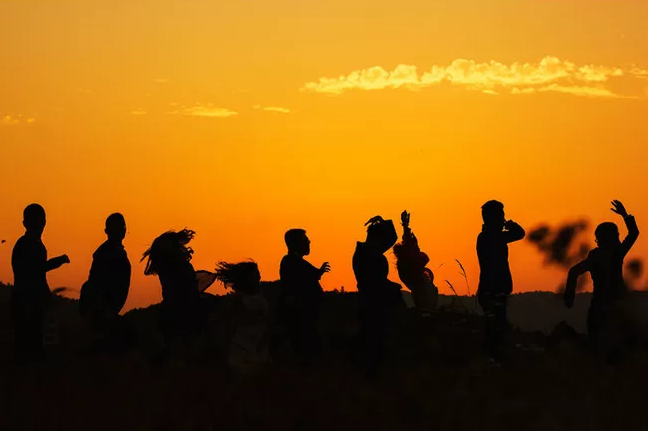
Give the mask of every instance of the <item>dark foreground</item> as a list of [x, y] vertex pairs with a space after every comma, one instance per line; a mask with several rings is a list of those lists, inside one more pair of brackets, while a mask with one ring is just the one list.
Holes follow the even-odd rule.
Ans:
[[159, 341], [155, 330], [157, 307], [130, 312], [124, 317], [138, 328], [136, 348], [123, 355], [87, 355], [87, 340], [77, 317], [75, 301], [57, 298], [57, 307], [62, 317], [60, 344], [50, 351], [47, 363], [28, 367], [13, 364], [6, 325], [6, 303], [2, 300], [2, 343], [0, 347], [0, 430], [333, 430], [338, 429], [361, 430], [435, 429], [444, 430], [601, 430], [648, 429], [645, 400], [648, 377], [648, 356], [644, 349], [636, 348], [623, 363], [612, 366], [593, 360], [584, 348], [582, 338], [567, 327], [559, 327], [550, 336], [512, 331], [507, 349], [509, 362], [505, 368], [492, 368], [481, 354], [481, 318], [471, 314], [441, 311], [432, 319], [420, 319], [404, 308], [394, 315], [389, 357], [382, 375], [374, 381], [363, 378], [354, 365], [355, 294], [327, 294], [321, 324], [325, 346], [321, 362], [305, 368], [290, 363], [289, 356], [279, 355], [278, 360], [265, 374], [254, 378], [238, 376], [226, 367], [225, 357], [231, 326], [219, 318], [219, 311], [227, 308], [228, 298], [215, 298], [214, 318], [195, 348], [167, 361], [154, 361]]

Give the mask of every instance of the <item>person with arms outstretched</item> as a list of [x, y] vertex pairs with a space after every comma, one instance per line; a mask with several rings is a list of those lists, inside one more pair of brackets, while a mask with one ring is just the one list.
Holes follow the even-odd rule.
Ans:
[[47, 280], [47, 273], [71, 262], [66, 254], [51, 259], [47, 259], [47, 250], [42, 241], [42, 236], [46, 223], [46, 213], [42, 206], [37, 204], [31, 204], [24, 209], [23, 216], [23, 224], [26, 230], [25, 234], [16, 242], [12, 254], [12, 266], [14, 277], [14, 287], [11, 300], [11, 314], [15, 335], [15, 345], [17, 354], [28, 359], [35, 359], [44, 353], [43, 346], [44, 316], [52, 296]]
[[627, 296], [628, 290], [623, 277], [623, 263], [625, 257], [638, 238], [639, 232], [635, 218], [629, 214], [621, 202], [615, 199], [612, 203], [612, 211], [623, 217], [628, 233], [624, 240], [620, 240], [618, 226], [612, 222], [601, 223], [595, 230], [595, 235], [597, 247], [590, 252], [586, 259], [575, 265], [569, 271], [564, 297], [565, 304], [569, 309], [573, 306], [577, 284], [578, 276], [590, 271], [594, 286], [594, 290], [587, 318], [588, 333], [593, 349], [598, 347], [600, 333], [615, 302]]
[[284, 239], [289, 252], [282, 258], [280, 266], [280, 277], [282, 288], [280, 303], [280, 318], [289, 337], [294, 350], [299, 355], [301, 362], [307, 362], [320, 351], [320, 340], [317, 325], [317, 319], [319, 307], [323, 292], [320, 282], [323, 275], [331, 270], [329, 263], [325, 261], [319, 269], [303, 258], [310, 254], [310, 240], [303, 229], [290, 229], [285, 233]]
[[362, 363], [365, 372], [370, 376], [375, 376], [382, 361], [384, 346], [388, 331], [388, 316], [391, 306], [402, 302], [401, 285], [388, 279], [389, 271], [389, 264], [385, 254], [396, 242], [398, 237], [392, 221], [384, 219], [380, 216], [375, 216], [366, 223], [367, 229], [367, 236], [365, 242], [357, 242], [356, 249], [353, 256], [352, 265], [357, 284], [359, 299], [359, 316]]
[[425, 316], [430, 314], [436, 307], [438, 299], [438, 290], [434, 283], [434, 276], [431, 270], [425, 266], [429, 263], [429, 256], [420, 250], [417, 238], [412, 231], [409, 224], [410, 220], [410, 215], [407, 211], [403, 211], [401, 215], [401, 223], [404, 230], [401, 242], [394, 246], [393, 250], [397, 260], [396, 265], [400, 279], [411, 292], [416, 307], [420, 313]]
[[103, 338], [102, 342], [106, 342], [115, 346], [127, 340], [122, 339], [127, 336], [126, 331], [121, 331], [119, 315], [127, 299], [131, 280], [131, 265], [123, 244], [126, 233], [126, 223], [122, 214], [114, 213], [109, 216], [105, 223], [105, 232], [108, 239], [94, 252], [88, 280], [82, 286], [80, 298], [80, 314], [92, 330], [100, 333]]
[[502, 358], [500, 350], [502, 339], [508, 327], [507, 312], [508, 298], [514, 288], [508, 258], [508, 244], [522, 240], [526, 235], [524, 229], [518, 224], [511, 220], [505, 220], [504, 206], [500, 201], [492, 200], [485, 203], [482, 207], [483, 226], [477, 240], [477, 251], [480, 269], [479, 285], [477, 295], [478, 301], [484, 312], [486, 321], [486, 340], [488, 352], [493, 363], [499, 364]]

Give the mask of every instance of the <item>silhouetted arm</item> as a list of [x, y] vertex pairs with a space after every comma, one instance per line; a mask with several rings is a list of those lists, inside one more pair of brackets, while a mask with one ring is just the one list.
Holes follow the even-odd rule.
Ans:
[[575, 265], [569, 271], [564, 295], [564, 299], [566, 307], [571, 308], [573, 304], [575, 298], [575, 294], [577, 285], [578, 277], [590, 270], [590, 264], [588, 258]]
[[506, 242], [509, 243], [521, 240], [525, 237], [525, 230], [518, 224], [512, 221], [507, 221], [505, 226], [507, 230], [504, 233]]
[[635, 218], [631, 215], [627, 215], [624, 219], [628, 232], [627, 236], [626, 236], [621, 245], [622, 252], [624, 256], [627, 254], [636, 241], [639, 235], [639, 230]]
[[313, 265], [309, 262], [308, 261], [304, 261], [304, 269], [305, 273], [304, 275], [309, 278], [316, 280], [314, 281], [319, 281], [322, 277], [324, 273], [321, 268], [318, 268]]
[[45, 264], [45, 271], [48, 272], [52, 270], [57, 269], [63, 265], [69, 262], [69, 258], [65, 255], [63, 255], [47, 260]]
[[115, 278], [116, 284], [113, 288], [114, 306], [117, 313], [123, 308], [127, 300], [130, 286], [131, 274], [131, 267], [125, 252], [124, 254], [123, 261], [119, 267]]

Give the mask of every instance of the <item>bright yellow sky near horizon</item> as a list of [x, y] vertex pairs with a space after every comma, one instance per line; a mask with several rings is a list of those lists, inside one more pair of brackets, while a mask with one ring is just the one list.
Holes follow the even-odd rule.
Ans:
[[[149, 305], [162, 297], [157, 278], [145, 277], [139, 259], [152, 240], [167, 229], [194, 228], [195, 268], [211, 270], [218, 260], [256, 259], [265, 280], [277, 279], [279, 262], [285, 251], [282, 234], [290, 227], [305, 227], [312, 241], [311, 263], [330, 262], [333, 270], [322, 279], [325, 289], [355, 286], [350, 260], [357, 240], [364, 240], [364, 222], [377, 213], [397, 221], [403, 208], [412, 213], [412, 226], [430, 260], [441, 291], [447, 293], [445, 278], [466, 293], [454, 259], [464, 263], [474, 293], [479, 275], [474, 241], [481, 228], [480, 207], [487, 199], [503, 200], [507, 215], [529, 229], [542, 222], [558, 223], [586, 216], [593, 222], [622, 220], [609, 211], [611, 199], [620, 199], [637, 218], [641, 230], [648, 221], [648, 26], [648, 2], [641, 0], [464, 0], [442, 1], [416, 0], [265, 0], [0, 0], [0, 185], [0, 240], [0, 281], [12, 281], [10, 258], [12, 246], [22, 233], [22, 208], [39, 201], [49, 214], [44, 240], [51, 256], [67, 253], [73, 263], [49, 274], [50, 285], [78, 290], [87, 276], [93, 252], [104, 239], [103, 222], [114, 210], [125, 214], [129, 231], [125, 244], [134, 268], [128, 308]], [[526, 242], [509, 247], [516, 291], [555, 290], [565, 273], [542, 266], [542, 257]], [[642, 234], [630, 257], [648, 257], [648, 243]]]

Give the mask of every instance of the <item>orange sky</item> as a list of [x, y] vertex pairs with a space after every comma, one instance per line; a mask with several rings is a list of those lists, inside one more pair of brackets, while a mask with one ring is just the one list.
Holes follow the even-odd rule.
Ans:
[[[478, 278], [475, 238], [481, 227], [479, 206], [491, 197], [505, 202], [507, 215], [528, 229], [541, 222], [557, 223], [587, 215], [595, 222], [619, 219], [608, 210], [610, 199], [621, 199], [642, 225], [648, 218], [645, 187], [648, 182], [648, 3], [644, 1], [459, 0], [448, 2], [421, 0], [308, 0], [254, 1], [210, 0], [3, 0], [0, 4], [0, 182], [2, 186], [0, 224], [0, 280], [11, 281], [10, 249], [22, 233], [21, 212], [25, 205], [37, 201], [46, 207], [49, 222], [43, 238], [51, 256], [67, 252], [73, 263], [49, 274], [50, 285], [79, 289], [89, 270], [92, 252], [103, 240], [103, 221], [110, 212], [122, 211], [130, 229], [125, 244], [135, 269], [127, 309], [160, 300], [158, 279], [143, 276], [139, 257], [157, 235], [168, 229], [194, 228], [195, 268], [212, 270], [216, 261], [255, 258], [265, 279], [275, 279], [284, 249], [283, 232], [290, 227], [304, 227], [312, 239], [312, 263], [330, 261], [333, 271], [322, 280], [325, 288], [354, 287], [351, 258], [356, 241], [364, 239], [363, 223], [375, 214], [396, 219], [404, 208], [412, 212], [412, 227], [432, 262], [442, 293], [447, 279], [466, 292], [453, 259], [463, 261], [474, 291]], [[516, 291], [554, 289], [563, 276], [562, 271], [542, 268], [542, 259], [529, 244], [510, 246]], [[648, 242], [641, 236], [630, 256], [647, 256]]]

